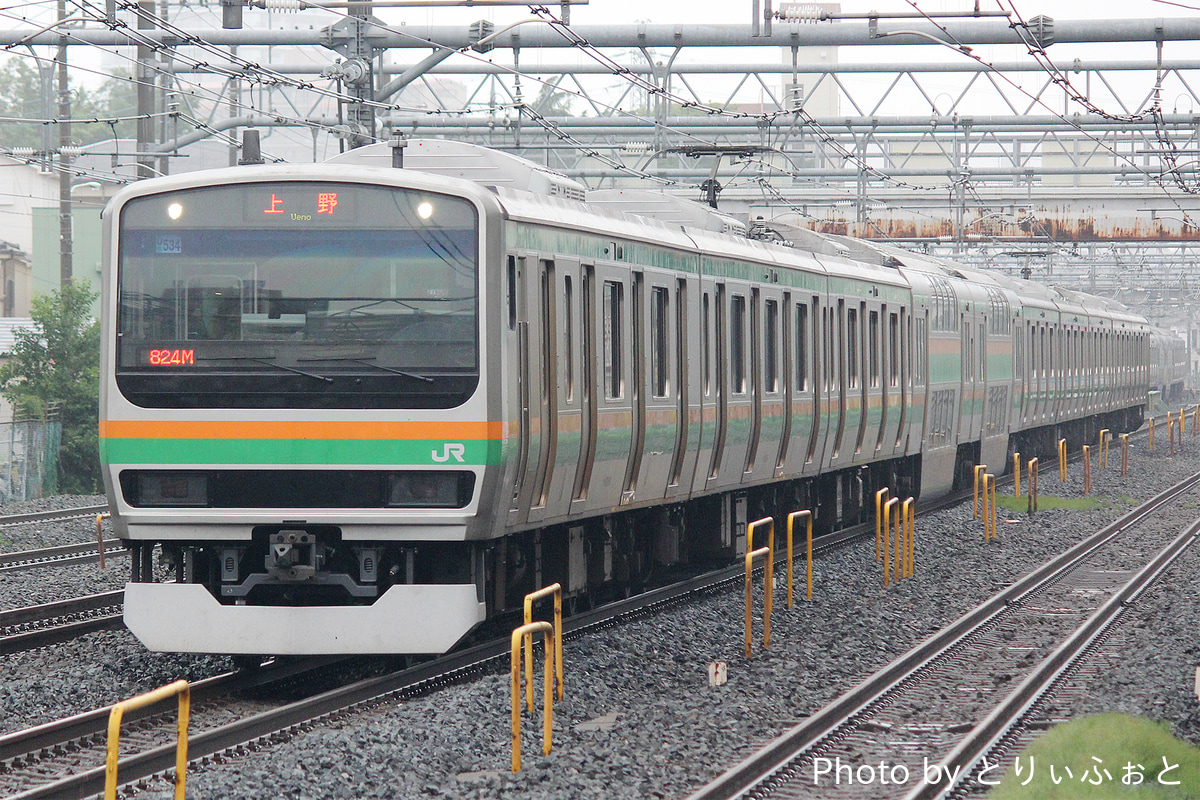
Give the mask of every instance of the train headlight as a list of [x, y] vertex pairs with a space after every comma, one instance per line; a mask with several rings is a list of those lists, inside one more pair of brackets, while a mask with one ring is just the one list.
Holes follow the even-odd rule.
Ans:
[[177, 220], [181, 218], [184, 210], [182, 204], [174, 202], [168, 205], [167, 212], [168, 215], [171, 220]]
[[208, 477], [202, 473], [180, 472], [167, 472], [147, 472], [123, 473], [121, 483], [127, 502], [136, 507], [204, 507], [209, 504], [208, 491]]
[[461, 508], [470, 503], [474, 485], [475, 473], [452, 471], [408, 471], [387, 473], [387, 506], [396, 507]]
[[424, 201], [417, 205], [416, 211], [421, 220], [429, 220], [432, 216], [434, 212], [434, 206], [429, 201]]

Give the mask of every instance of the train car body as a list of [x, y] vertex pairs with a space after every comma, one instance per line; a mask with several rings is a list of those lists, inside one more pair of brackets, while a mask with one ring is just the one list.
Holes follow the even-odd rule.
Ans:
[[[1005, 469], [1014, 453], [1052, 452], [1057, 436], [1137, 428], [1146, 402], [1148, 324], [1115, 304], [980, 273], [889, 247], [799, 231], [786, 243], [749, 237], [736, 221], [691, 203], [643, 193], [594, 193], [517, 158], [455, 143], [414, 141], [400, 170], [385, 146], [362, 148], [325, 165], [243, 167], [140, 182], [120, 192], [106, 210], [100, 450], [115, 529], [135, 556], [124, 608], [128, 627], [152, 650], [243, 654], [444, 652], [488, 616], [519, 606], [524, 593], [558, 580], [570, 599], [592, 600], [647, 583], [659, 567], [744, 554], [746, 521], [810, 507], [823, 529], [864, 518], [878, 487], [904, 495], [937, 494], [963, 481], [977, 462]], [[161, 581], [151, 554], [158, 548], [174, 581]]]

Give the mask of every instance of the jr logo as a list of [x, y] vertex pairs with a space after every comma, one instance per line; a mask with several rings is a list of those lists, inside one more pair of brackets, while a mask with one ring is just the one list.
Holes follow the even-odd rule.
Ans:
[[440, 455], [437, 450], [432, 451], [431, 457], [435, 462], [442, 463], [447, 462], [452, 456], [460, 463], [464, 463], [465, 445], [460, 443], [446, 443]]

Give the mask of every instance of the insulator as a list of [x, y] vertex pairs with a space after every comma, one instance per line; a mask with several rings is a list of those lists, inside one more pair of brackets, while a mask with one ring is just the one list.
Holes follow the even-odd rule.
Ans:
[[800, 22], [816, 22], [828, 19], [827, 12], [823, 10], [817, 5], [809, 3], [781, 3], [777, 16], [781, 21]]
[[12, 157], [19, 158], [29, 158], [35, 155], [35, 150], [33, 147], [19, 146], [10, 148], [10, 153]]
[[284, 12], [297, 12], [301, 10], [304, 4], [303, 0], [263, 0], [262, 7], [268, 10], [272, 10]]
[[650, 146], [648, 142], [640, 141], [630, 141], [622, 144], [622, 151], [630, 154], [639, 155], [647, 153]]
[[57, 151], [60, 155], [73, 158], [80, 156], [84, 150], [79, 146], [60, 146]]

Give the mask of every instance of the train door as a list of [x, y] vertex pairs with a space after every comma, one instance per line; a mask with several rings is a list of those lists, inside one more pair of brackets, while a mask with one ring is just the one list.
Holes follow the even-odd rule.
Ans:
[[715, 428], [709, 467], [708, 481], [715, 481], [719, 476], [723, 458], [728, 425], [728, 387], [727, 383], [728, 367], [727, 344], [728, 328], [726, 303], [727, 299], [727, 289], [725, 283], [717, 283], [714, 288], [713, 296], [712, 357], [712, 390], [714, 394], [715, 416]]
[[584, 362], [581, 351], [580, 264], [578, 260], [558, 257], [552, 262], [541, 262], [538, 307], [541, 329], [541, 357], [544, 376], [540, 383], [544, 396], [544, 443], [538, 463], [529, 520], [550, 519], [568, 514], [577, 484], [576, 478], [582, 454], [585, 450], [581, 366]]
[[634, 411], [631, 374], [633, 357], [630, 271], [597, 263], [590, 272], [585, 291], [585, 319], [590, 328], [587, 334], [588, 346], [595, 355], [586, 366], [591, 372], [589, 411], [592, 416], [589, 449], [591, 456], [576, 495], [586, 509], [614, 508], [620, 504], [628, 473], [632, 446], [632, 422]]
[[582, 510], [587, 506], [587, 495], [596, 453], [596, 433], [598, 405], [596, 398], [599, 375], [598, 357], [599, 349], [595, 323], [599, 319], [595, 269], [594, 265], [583, 265], [580, 272], [579, 335], [579, 457], [574, 474], [571, 497], [571, 511]]
[[676, 278], [675, 285], [674, 318], [674, 359], [676, 418], [675, 440], [666, 496], [689, 495], [700, 454], [702, 410], [700, 404], [703, 394], [703, 344], [699, 335], [698, 312], [702, 302], [697, 302], [699, 283], [695, 278]]
[[792, 332], [794, 321], [791, 311], [792, 305], [792, 293], [784, 292], [778, 309], [779, 341], [779, 382], [781, 422], [778, 428], [779, 438], [775, 467], [776, 474], [782, 474], [788, 461], [789, 446], [792, 433], [794, 396], [794, 378], [793, 374], [795, 363], [793, 352], [795, 345], [795, 337]]
[[544, 518], [550, 478], [549, 467], [553, 460], [557, 442], [558, 376], [557, 349], [558, 306], [555, 261], [531, 254], [517, 260], [519, 354], [518, 358], [521, 402], [521, 457], [513, 498], [519, 523]]
[[635, 336], [643, 343], [634, 347], [636, 368], [639, 375], [634, 414], [634, 447], [626, 480], [626, 490], [634, 492], [635, 496], [662, 497], [667, 493], [667, 487], [677, 481], [682, 456], [678, 450], [682, 436], [686, 436], [685, 414], [681, 416], [677, 395], [686, 393], [679, 381], [680, 372], [674, 364], [680, 350], [675, 343], [685, 332], [677, 329], [680, 315], [673, 305], [681, 300], [676, 282], [667, 275], [635, 274], [634, 281], [639, 310], [635, 316]]
[[697, 318], [698, 338], [698, 381], [695, 404], [699, 407], [699, 418], [695, 427], [698, 434], [698, 442], [695, 451], [692, 485], [694, 491], [704, 491], [713, 477], [716, 443], [718, 439], [720, 409], [718, 400], [716, 319], [717, 307], [717, 283], [702, 278], [699, 283], [699, 298]]
[[759, 368], [753, 382], [756, 395], [757, 419], [756, 445], [753, 456], [747, 460], [747, 472], [758, 478], [774, 478], [786, 448], [783, 443], [789, 419], [789, 392], [785, 389], [788, 371], [786, 353], [789, 347], [783, 310], [790, 301], [790, 294], [781, 292], [773, 288], [764, 288], [761, 292], [757, 343]]

